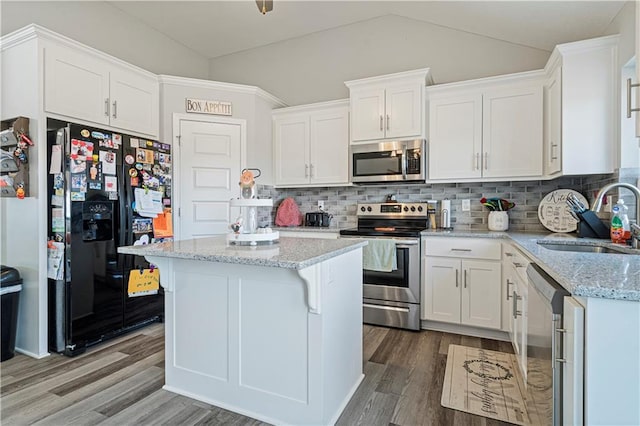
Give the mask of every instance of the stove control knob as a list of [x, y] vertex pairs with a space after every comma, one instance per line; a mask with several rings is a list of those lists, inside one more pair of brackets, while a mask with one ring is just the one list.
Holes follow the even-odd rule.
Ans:
[[360, 210], [363, 212], [367, 211], [366, 210], [366, 209], [363, 205]]
[[372, 209], [369, 205], [369, 207], [367, 207], [367, 211], [370, 212], [372, 211]]
[[410, 209], [406, 206], [404, 206], [403, 210], [406, 212]]
[[417, 210], [420, 212], [424, 211], [423, 210], [423, 207], [422, 206], [418, 206]]
[[410, 208], [412, 212], [415, 212], [416, 209], [415, 206], [413, 206]]

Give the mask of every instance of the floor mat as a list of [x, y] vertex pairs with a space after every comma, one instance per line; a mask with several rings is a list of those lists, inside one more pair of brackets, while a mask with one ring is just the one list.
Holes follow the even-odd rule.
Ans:
[[449, 345], [441, 402], [442, 406], [519, 425], [526, 425], [537, 424], [537, 415], [533, 419], [527, 411], [524, 382], [518, 369], [516, 355], [512, 354], [456, 345]]

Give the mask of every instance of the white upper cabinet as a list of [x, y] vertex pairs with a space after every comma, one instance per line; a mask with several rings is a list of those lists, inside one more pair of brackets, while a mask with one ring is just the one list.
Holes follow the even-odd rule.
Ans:
[[615, 157], [616, 153], [615, 144], [619, 136], [618, 109], [616, 92], [619, 84], [619, 75], [616, 70], [618, 61], [617, 57], [619, 36], [615, 35], [559, 45], [554, 49], [545, 69], [547, 76], [545, 91], [545, 151], [544, 156], [545, 174], [549, 176], [612, 173], [616, 166]]
[[561, 142], [562, 138], [561, 117], [562, 96], [561, 89], [562, 82], [561, 77], [562, 69], [558, 66], [551, 74], [546, 84], [545, 91], [545, 132], [544, 155], [544, 174], [551, 175], [561, 172], [562, 168], [562, 155]]
[[347, 101], [337, 101], [273, 110], [275, 184], [279, 186], [297, 186], [346, 185], [349, 181], [348, 155], [349, 139], [349, 113]]
[[483, 136], [482, 171], [483, 177], [496, 178], [538, 176], [542, 175], [543, 110], [543, 89], [542, 82], [536, 85], [525, 87], [515, 87], [486, 91], [483, 96]]
[[351, 142], [375, 140], [407, 138], [425, 138], [424, 111], [424, 89], [426, 85], [431, 83], [429, 68], [345, 82], [350, 91], [351, 135]]
[[276, 184], [304, 185], [309, 183], [309, 118], [306, 114], [300, 116], [274, 118], [274, 136]]
[[542, 160], [543, 150], [543, 96], [544, 74], [538, 71], [460, 83], [454, 83], [427, 88], [429, 115], [429, 180], [460, 180], [526, 178], [541, 178], [543, 170]]
[[116, 67], [110, 70], [110, 107], [111, 125], [122, 129], [133, 130], [152, 135], [158, 135], [159, 117], [159, 84], [157, 78], [133, 72]]
[[110, 61], [107, 56], [103, 57], [78, 47], [48, 43], [44, 47], [44, 105], [45, 111], [67, 117], [71, 120], [77, 119], [101, 125], [107, 125], [127, 131], [142, 133], [156, 138], [159, 133], [159, 85], [157, 76], [116, 61]]
[[429, 102], [429, 179], [466, 178], [478, 178], [482, 176], [479, 160], [482, 149], [482, 94], [446, 97], [434, 99]]
[[81, 52], [61, 46], [52, 45], [45, 48], [44, 61], [44, 102], [45, 110], [70, 117], [75, 117], [100, 124], [109, 124], [109, 75], [107, 63], [99, 58], [88, 56]]

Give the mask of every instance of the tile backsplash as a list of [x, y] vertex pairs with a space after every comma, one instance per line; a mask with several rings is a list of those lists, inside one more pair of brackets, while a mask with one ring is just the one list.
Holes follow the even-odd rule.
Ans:
[[[617, 181], [618, 174], [577, 177], [563, 177], [547, 181], [538, 181], [426, 184], [386, 185], [284, 189], [267, 186], [260, 186], [258, 192], [260, 198], [274, 198], [274, 207], [270, 215], [268, 210], [263, 209], [259, 221], [261, 226], [274, 224], [277, 207], [286, 197], [292, 197], [297, 203], [302, 213], [317, 211], [317, 200], [324, 200], [325, 210], [333, 215], [333, 225], [343, 228], [356, 227], [356, 203], [361, 202], [383, 202], [389, 194], [393, 194], [399, 202], [411, 202], [450, 199], [452, 208], [452, 226], [458, 230], [487, 230], [488, 210], [478, 201], [483, 197], [500, 197], [516, 203], [516, 207], [509, 211], [509, 231], [547, 232], [538, 219], [538, 205], [545, 194], [557, 189], [573, 189], [584, 194], [591, 204], [595, 197], [594, 191], [606, 184]], [[462, 211], [462, 199], [471, 199], [471, 211]], [[438, 213], [437, 225], [440, 226]]]

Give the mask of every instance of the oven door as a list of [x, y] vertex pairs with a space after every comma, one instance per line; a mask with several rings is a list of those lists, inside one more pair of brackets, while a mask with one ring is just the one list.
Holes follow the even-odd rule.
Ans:
[[397, 302], [420, 303], [419, 297], [420, 287], [419, 283], [420, 277], [420, 239], [407, 238], [405, 239], [396, 239], [396, 247], [397, 269], [390, 272], [382, 272], [363, 269], [363, 297], [372, 299], [385, 300]]
[[[420, 329], [419, 311], [420, 303], [420, 238], [394, 238], [396, 245], [397, 269], [390, 272], [382, 272], [363, 269], [363, 319], [365, 323], [416, 330]], [[341, 238], [357, 238], [366, 240], [376, 238], [391, 238], [389, 237], [347, 237], [341, 236]]]
[[410, 141], [396, 141], [370, 144], [354, 145], [350, 146], [351, 154], [351, 162], [352, 182], [383, 182], [406, 181], [424, 181], [426, 177], [424, 155], [426, 146], [424, 140], [412, 140]]

